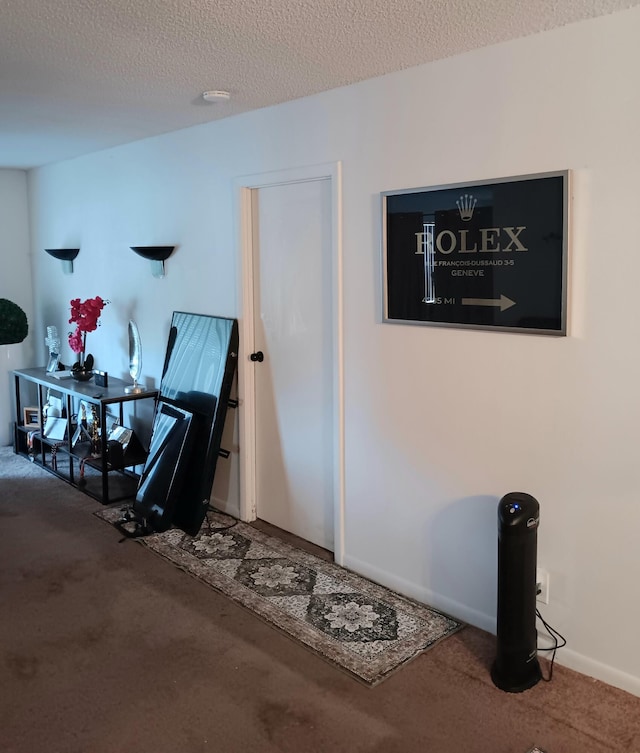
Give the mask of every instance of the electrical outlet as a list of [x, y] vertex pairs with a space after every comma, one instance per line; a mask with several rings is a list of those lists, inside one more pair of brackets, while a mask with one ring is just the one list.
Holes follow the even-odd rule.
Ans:
[[545, 570], [537, 567], [536, 576], [536, 597], [537, 601], [545, 604], [549, 604], [549, 573]]

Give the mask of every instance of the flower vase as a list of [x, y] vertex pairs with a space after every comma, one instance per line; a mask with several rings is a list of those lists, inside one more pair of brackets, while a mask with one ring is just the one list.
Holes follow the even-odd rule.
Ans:
[[85, 355], [86, 339], [86, 333], [83, 333], [82, 348], [78, 355], [78, 360], [72, 367], [71, 372], [74, 379], [78, 381], [89, 381], [93, 376], [93, 371], [94, 357], [90, 354]]
[[86, 381], [90, 380], [93, 376], [93, 370], [89, 370], [83, 367], [73, 368], [71, 373], [73, 378], [77, 381]]

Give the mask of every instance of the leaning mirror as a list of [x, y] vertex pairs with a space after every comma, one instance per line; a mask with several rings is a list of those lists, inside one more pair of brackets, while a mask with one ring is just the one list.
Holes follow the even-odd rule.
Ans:
[[164, 401], [193, 415], [193, 444], [188, 455], [188, 468], [172, 519], [173, 524], [192, 534], [198, 531], [208, 508], [229, 400], [232, 381], [237, 367], [238, 341], [238, 325], [235, 319], [184, 312], [173, 312], [160, 388], [160, 396]]

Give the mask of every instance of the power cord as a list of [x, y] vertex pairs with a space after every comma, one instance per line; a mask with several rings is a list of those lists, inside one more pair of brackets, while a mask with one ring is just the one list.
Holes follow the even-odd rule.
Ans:
[[213, 513], [217, 515], [225, 515], [225, 517], [230, 517], [208, 504], [207, 509], [205, 516], [207, 527], [207, 533], [215, 533], [227, 530], [236, 526], [238, 521], [231, 518], [232, 522], [227, 525], [217, 526], [213, 523], [209, 517], [209, 513]]
[[536, 607], [536, 614], [542, 623], [548, 634], [554, 642], [553, 647], [537, 647], [537, 651], [552, 651], [548, 677], [541, 676], [545, 682], [550, 682], [552, 678], [555, 658], [557, 650], [567, 645], [566, 639], [556, 630], [548, 624], [542, 616], [539, 610]]
[[[120, 508], [121, 518], [114, 523], [114, 526], [125, 535], [118, 543], [122, 543], [128, 539], [142, 537], [153, 534], [157, 532], [147, 519], [136, 512], [132, 506], [126, 505]], [[206, 524], [206, 533], [210, 534], [225, 531], [237, 525], [238, 521], [234, 519], [230, 516], [208, 505], [205, 516]], [[232, 520], [229, 524], [216, 526], [209, 517], [210, 513]]]

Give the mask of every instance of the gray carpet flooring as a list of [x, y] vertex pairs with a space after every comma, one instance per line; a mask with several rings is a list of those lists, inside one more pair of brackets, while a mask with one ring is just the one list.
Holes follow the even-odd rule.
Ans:
[[547, 753], [640, 752], [640, 699], [557, 665], [551, 683], [540, 683], [523, 694], [506, 694], [494, 687], [488, 672], [494, 653], [494, 637], [468, 626], [421, 655], [375, 687], [367, 687], [226, 597], [130, 539], [96, 517], [100, 504], [3, 448], [0, 452], [0, 752], [5, 753], [302, 753], [524, 753], [535, 746]]

